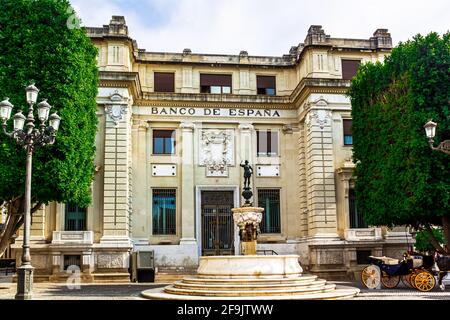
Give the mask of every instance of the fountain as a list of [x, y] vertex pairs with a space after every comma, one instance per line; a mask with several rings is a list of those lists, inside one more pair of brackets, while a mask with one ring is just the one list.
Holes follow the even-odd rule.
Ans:
[[246, 160], [244, 164], [240, 165], [244, 168], [244, 186], [242, 195], [246, 202], [241, 207], [232, 209], [234, 222], [239, 227], [240, 245], [241, 256], [209, 256], [200, 258], [197, 275], [188, 277], [164, 288], [151, 289], [141, 292], [142, 296], [149, 299], [168, 300], [307, 300], [346, 299], [351, 298], [359, 293], [359, 289], [348, 287], [344, 289], [336, 289], [336, 284], [327, 284], [326, 280], [319, 279], [313, 275], [303, 275], [303, 270], [299, 263], [299, 255], [269, 255], [265, 256], [257, 255], [257, 238], [262, 217], [263, 208], [254, 207], [250, 200], [253, 196], [250, 186], [250, 179], [254, 170]]

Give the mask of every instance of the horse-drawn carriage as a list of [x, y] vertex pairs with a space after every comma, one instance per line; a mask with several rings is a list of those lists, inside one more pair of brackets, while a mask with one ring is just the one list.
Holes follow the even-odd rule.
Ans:
[[[361, 281], [368, 288], [373, 289], [379, 286], [380, 282], [387, 288], [394, 288], [399, 284], [400, 280], [407, 286], [418, 290], [424, 292], [430, 291], [435, 287], [436, 283], [435, 275], [439, 276], [439, 285], [443, 291], [446, 287], [442, 284], [442, 280], [450, 268], [450, 256], [434, 256], [418, 254], [413, 254], [405, 253], [403, 260], [394, 259], [387, 257], [370, 257], [370, 265], [363, 269], [361, 275]], [[438, 267], [433, 270], [436, 262]]]

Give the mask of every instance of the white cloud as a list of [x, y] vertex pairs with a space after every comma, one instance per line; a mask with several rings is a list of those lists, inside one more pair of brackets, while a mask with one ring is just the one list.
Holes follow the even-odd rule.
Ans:
[[141, 0], [141, 3], [152, 3], [152, 7], [159, 8], [168, 15], [155, 23], [147, 23], [148, 6], [125, 6], [126, 1], [90, 0], [71, 0], [86, 26], [101, 26], [108, 23], [112, 15], [125, 15], [131, 36], [138, 41], [139, 47], [151, 51], [181, 52], [185, 48], [189, 48], [196, 53], [219, 53], [238, 54], [240, 50], [246, 50], [251, 55], [275, 55], [279, 56], [288, 52], [290, 47], [304, 41], [309, 25], [316, 24], [322, 25], [326, 33], [334, 37], [369, 38], [377, 28], [388, 28], [395, 42], [407, 40], [417, 33], [425, 34], [431, 31], [443, 33], [449, 30], [450, 12], [450, 3], [446, 0], [421, 1], [417, 0], [381, 0], [373, 1], [343, 0], [339, 1], [327, 0], [177, 0], [170, 1], [158, 0]]

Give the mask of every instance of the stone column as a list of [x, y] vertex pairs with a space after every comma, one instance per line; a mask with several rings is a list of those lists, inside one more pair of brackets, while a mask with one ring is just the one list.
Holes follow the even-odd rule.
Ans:
[[130, 233], [129, 199], [130, 195], [130, 169], [129, 165], [130, 159], [130, 145], [131, 141], [130, 132], [130, 121], [131, 113], [128, 99], [122, 96], [117, 91], [110, 97], [110, 101], [105, 108], [106, 116], [104, 174], [104, 204], [103, 227], [103, 235], [100, 242], [126, 242], [130, 243], [129, 237]]
[[181, 237], [180, 244], [196, 244], [195, 231], [195, 209], [194, 174], [194, 144], [193, 133], [195, 126], [193, 123], [183, 122], [180, 126], [182, 133], [182, 144], [181, 173], [183, 177], [181, 187]]
[[[333, 156], [333, 150], [331, 118], [331, 111], [324, 108], [309, 111], [305, 120], [307, 127], [305, 143], [306, 163], [306, 171], [308, 214], [308, 235], [323, 240], [339, 240], [337, 233], [336, 210], [335, 187]], [[315, 105], [319, 107], [324, 107], [320, 102], [326, 105], [324, 101], [320, 101]]]

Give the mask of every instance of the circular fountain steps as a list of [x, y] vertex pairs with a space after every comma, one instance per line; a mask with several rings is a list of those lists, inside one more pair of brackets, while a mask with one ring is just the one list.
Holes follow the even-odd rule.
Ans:
[[150, 299], [195, 300], [232, 300], [236, 299], [261, 300], [316, 299], [342, 299], [354, 297], [360, 290], [355, 288], [339, 289], [333, 284], [327, 284], [325, 280], [317, 279], [317, 276], [307, 275], [301, 275], [302, 270], [298, 262], [298, 256], [291, 256], [246, 256], [201, 257], [198, 272], [198, 276], [185, 278], [168, 287], [149, 290], [142, 292], [143, 296]]

